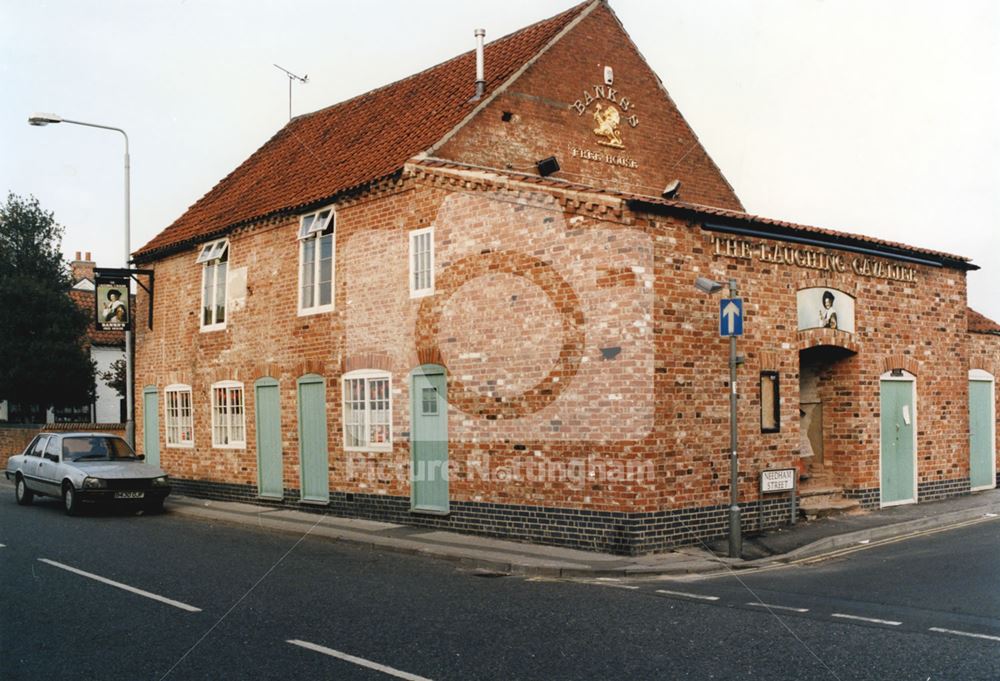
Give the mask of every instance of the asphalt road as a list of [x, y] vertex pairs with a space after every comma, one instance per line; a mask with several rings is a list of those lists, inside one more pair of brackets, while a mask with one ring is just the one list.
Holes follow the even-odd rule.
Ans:
[[172, 515], [144, 516], [106, 512], [67, 518], [55, 501], [37, 500], [33, 507], [17, 507], [9, 486], [0, 489], [0, 679], [22, 679], [530, 679], [1000, 679], [1000, 521], [986, 522], [785, 569], [687, 581], [563, 581], [482, 576], [433, 559], [376, 551], [253, 528], [211, 523]]

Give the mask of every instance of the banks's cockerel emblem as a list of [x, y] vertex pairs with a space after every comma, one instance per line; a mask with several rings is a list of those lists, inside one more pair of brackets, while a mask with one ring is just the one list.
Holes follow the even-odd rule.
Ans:
[[596, 126], [593, 131], [596, 136], [604, 138], [598, 144], [616, 148], [624, 148], [620, 128], [620, 115], [618, 110], [614, 105], [609, 105], [604, 109], [599, 103], [594, 112], [593, 116]]

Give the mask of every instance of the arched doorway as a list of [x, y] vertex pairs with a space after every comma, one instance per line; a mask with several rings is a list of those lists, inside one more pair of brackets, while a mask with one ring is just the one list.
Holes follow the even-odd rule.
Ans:
[[853, 363], [849, 360], [857, 354], [850, 349], [831, 345], [818, 345], [799, 350], [799, 387], [800, 455], [804, 461], [802, 467], [805, 477], [833, 485], [837, 483], [834, 465], [838, 459], [837, 444], [832, 438], [834, 431], [843, 430], [844, 424], [838, 421], [848, 418], [846, 408], [853, 401], [857, 381], [852, 381]]

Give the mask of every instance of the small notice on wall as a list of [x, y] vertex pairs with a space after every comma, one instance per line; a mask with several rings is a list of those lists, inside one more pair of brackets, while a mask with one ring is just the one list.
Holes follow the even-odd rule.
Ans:
[[761, 493], [789, 491], [793, 490], [795, 486], [795, 481], [796, 469], [792, 468], [786, 469], [777, 469], [765, 470], [761, 472]]

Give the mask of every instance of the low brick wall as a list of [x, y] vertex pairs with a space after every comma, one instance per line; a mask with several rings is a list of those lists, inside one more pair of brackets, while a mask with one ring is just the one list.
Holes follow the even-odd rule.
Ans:
[[[452, 501], [447, 516], [428, 515], [410, 512], [410, 498], [388, 495], [378, 495], [331, 491], [329, 504], [303, 504], [299, 502], [299, 490], [286, 488], [283, 500], [268, 500], [257, 497], [257, 486], [171, 478], [174, 493], [193, 497], [257, 504], [263, 506], [293, 508], [300, 511], [331, 514], [337, 517], [360, 518], [507, 539], [623, 555], [640, 555], [723, 538], [728, 535], [729, 505], [642, 513], [608, 512], [565, 508], [459, 501]], [[742, 527], [745, 533], [787, 525], [790, 518], [789, 499], [783, 495], [743, 505]]]
[[125, 433], [124, 424], [118, 423], [104, 423], [100, 424], [84, 423], [14, 424], [0, 423], [0, 470], [4, 469], [10, 456], [21, 453], [36, 434], [43, 431], [50, 432], [64, 432], [77, 431], [92, 432], [96, 431], [107, 432], [124, 437]]

